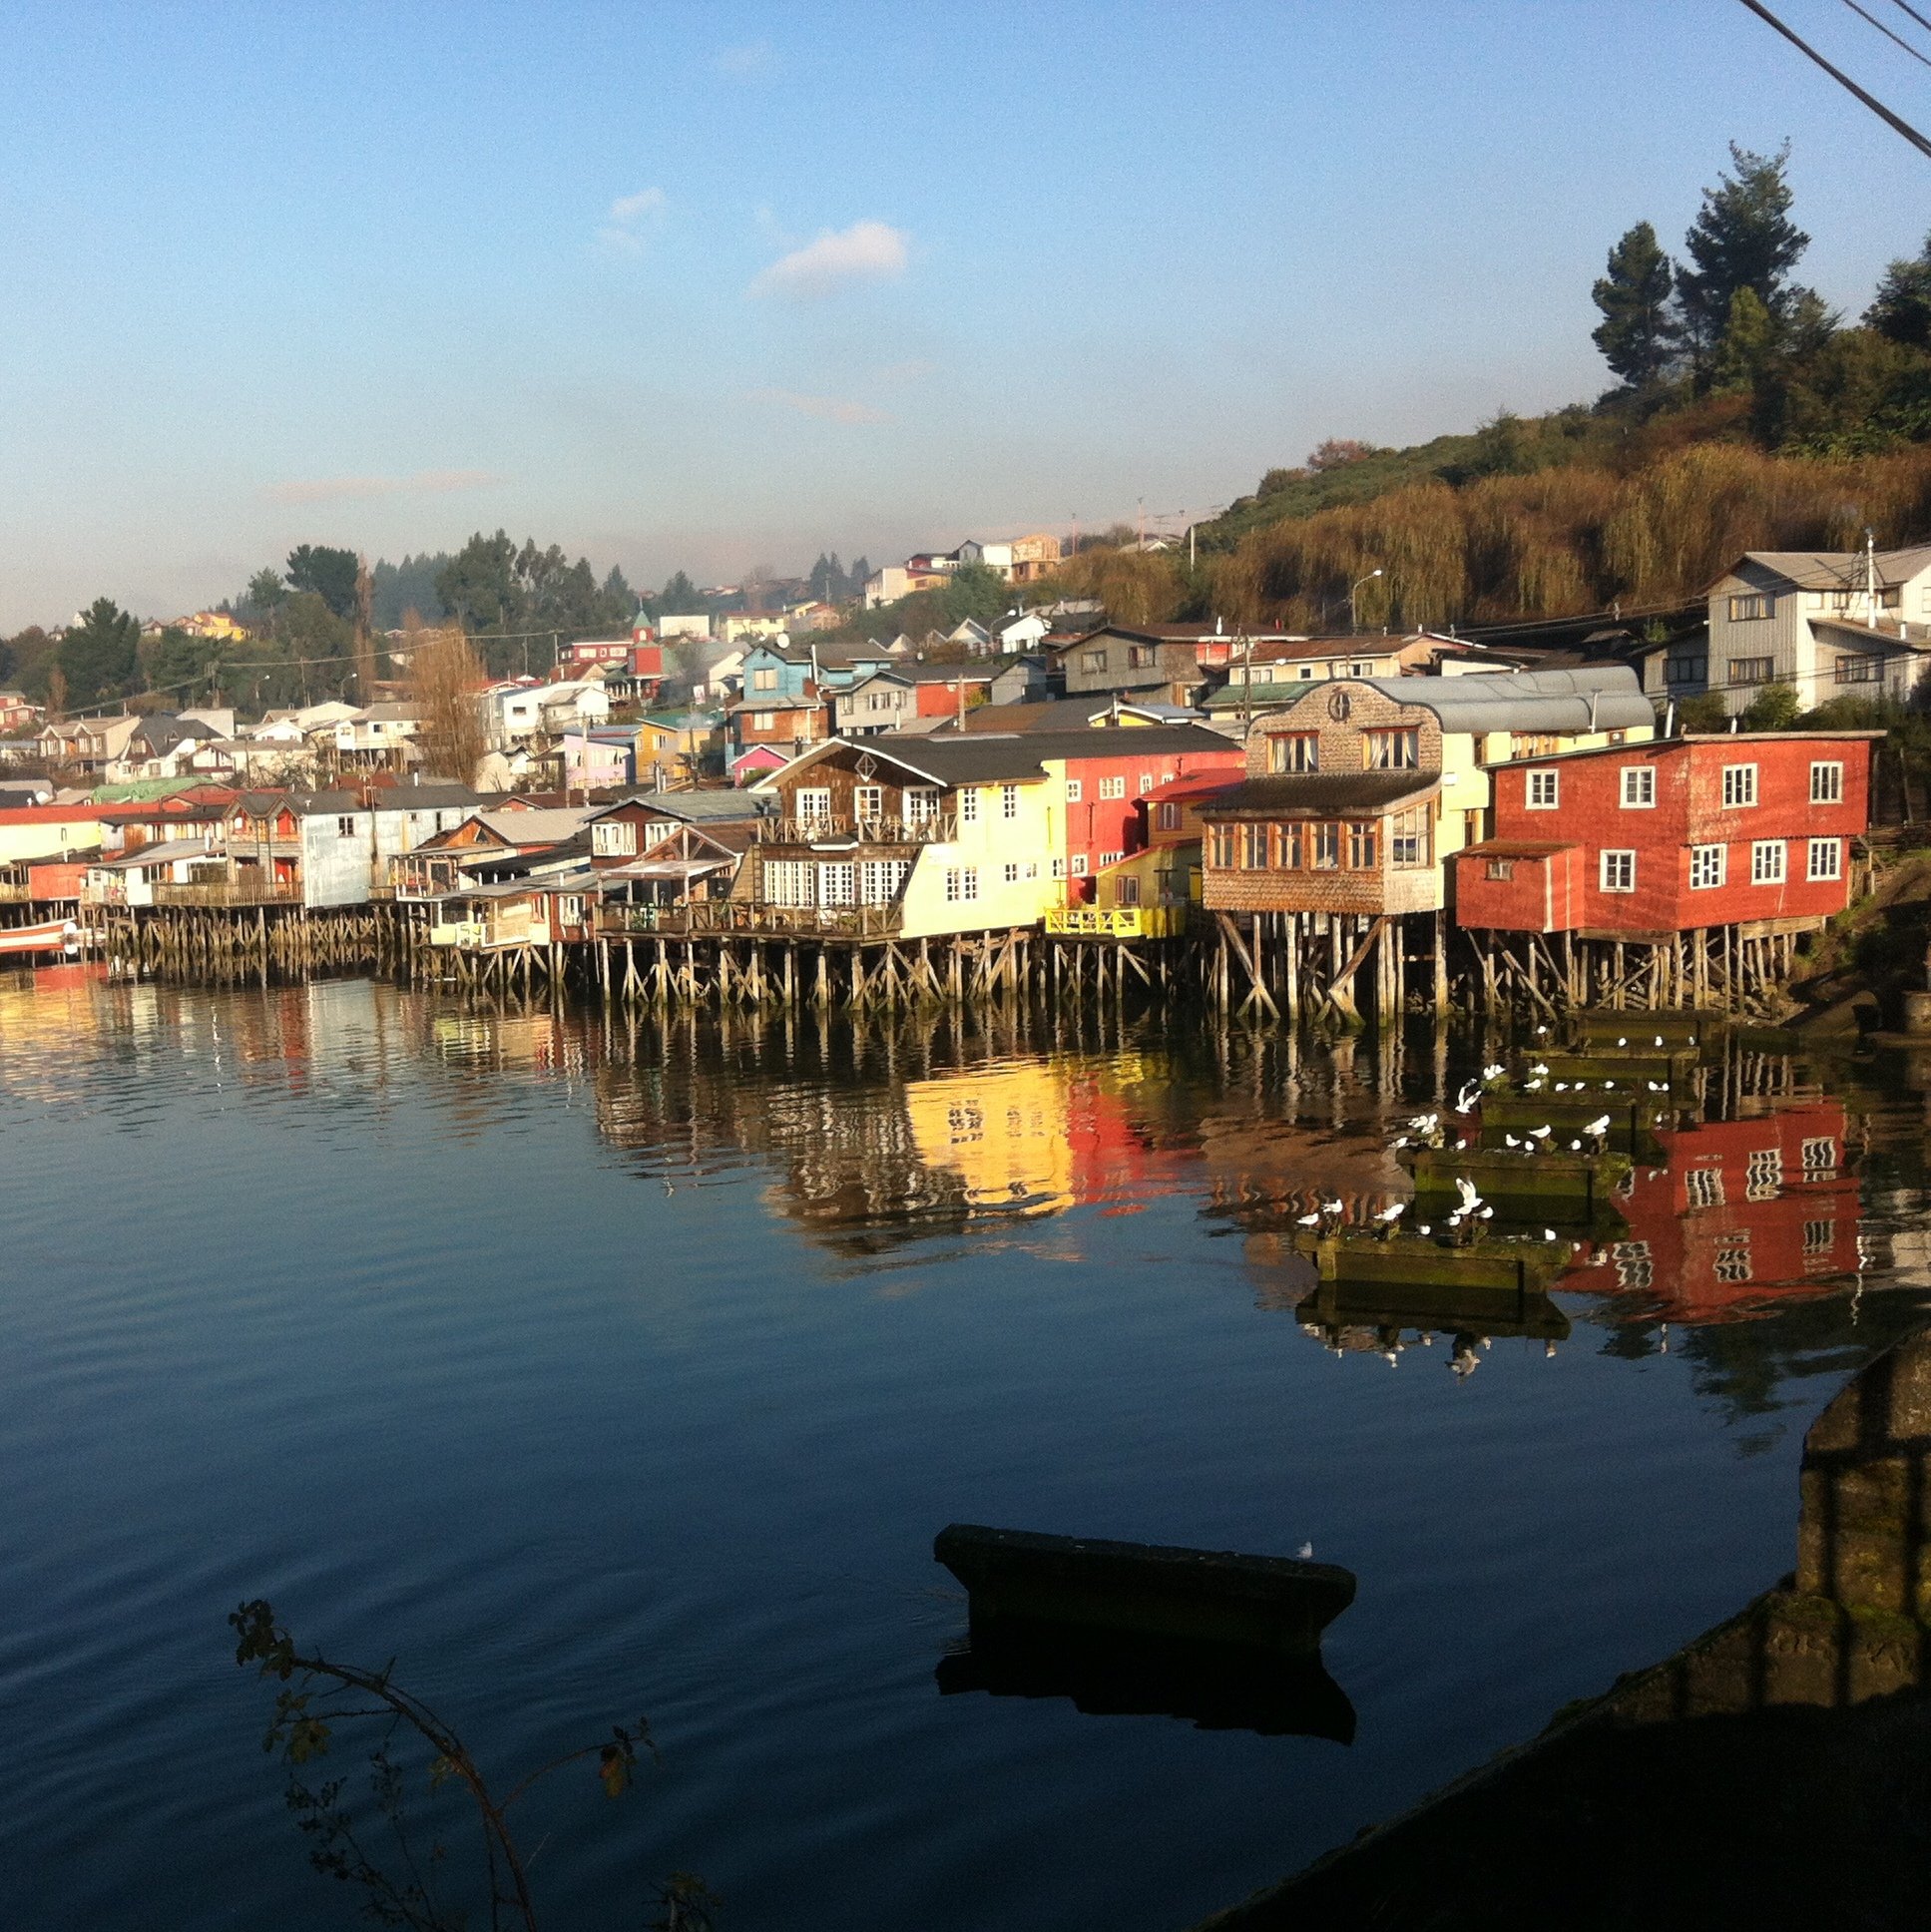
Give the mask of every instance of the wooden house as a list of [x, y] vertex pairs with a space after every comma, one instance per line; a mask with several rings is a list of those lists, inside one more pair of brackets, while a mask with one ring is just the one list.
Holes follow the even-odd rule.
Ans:
[[1789, 732], [1690, 736], [1540, 757], [1493, 773], [1495, 835], [1456, 856], [1456, 920], [1466, 928], [1644, 939], [1706, 928], [1741, 926], [1755, 936], [1813, 928], [1850, 901], [1851, 845], [1868, 827], [1870, 747], [1881, 732]]
[[615, 868], [646, 854], [686, 826], [707, 830], [749, 825], [776, 812], [777, 800], [769, 794], [737, 788], [644, 793], [617, 801], [595, 812], [587, 821], [592, 865]]

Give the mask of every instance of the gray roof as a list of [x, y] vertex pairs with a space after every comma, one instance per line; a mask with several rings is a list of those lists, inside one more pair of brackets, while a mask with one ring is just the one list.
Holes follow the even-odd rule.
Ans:
[[[1735, 576], [1745, 562], [1775, 573], [1801, 589], [1861, 591], [1866, 585], [1866, 555], [1861, 551], [1835, 553], [1815, 552], [1747, 552], [1723, 577]], [[1875, 552], [1875, 574], [1881, 587], [1895, 587], [1931, 566], [1931, 545], [1919, 545], [1902, 549]]]
[[1223, 735], [1201, 726], [1152, 725], [1123, 728], [1117, 735], [1104, 727], [1007, 735], [987, 731], [915, 737], [886, 734], [858, 739], [828, 739], [822, 749], [804, 754], [809, 762], [839, 744], [886, 760], [932, 783], [947, 787], [1042, 776], [1046, 760], [1144, 753], [1226, 751], [1229, 742]]
[[671, 792], [656, 790], [630, 794], [608, 809], [604, 815], [623, 806], [643, 806], [684, 822], [701, 825], [749, 821], [772, 812], [774, 802], [768, 797], [734, 787]]
[[1199, 806], [1202, 817], [1244, 816], [1259, 813], [1275, 816], [1322, 818], [1361, 812], [1379, 813], [1435, 793], [1441, 782], [1440, 772], [1394, 771], [1367, 771], [1253, 777], [1235, 785]]
[[1313, 697], [1324, 700], [1351, 687], [1372, 689], [1397, 704], [1422, 708], [1434, 713], [1444, 732], [1543, 730], [1570, 732], [1655, 725], [1656, 714], [1633, 669], [1623, 665], [1599, 665], [1559, 671], [1467, 673], [1449, 677], [1343, 679], [1311, 682], [1291, 693], [1283, 707], [1266, 715], [1276, 721]]

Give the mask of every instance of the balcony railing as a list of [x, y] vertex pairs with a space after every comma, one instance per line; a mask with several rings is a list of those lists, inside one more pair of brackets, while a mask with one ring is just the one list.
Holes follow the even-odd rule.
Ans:
[[754, 834], [758, 843], [812, 846], [836, 840], [853, 840], [862, 844], [896, 845], [950, 842], [956, 835], [956, 818], [949, 813], [918, 817], [869, 817], [829, 816], [805, 818], [789, 817], [758, 820]]
[[641, 934], [670, 934], [682, 936], [693, 930], [692, 908], [684, 905], [659, 905], [648, 903], [616, 903], [604, 905], [599, 912], [597, 926], [600, 933], [619, 937]]
[[1186, 931], [1189, 915], [1186, 907], [1157, 905], [1109, 907], [1082, 906], [1049, 910], [1045, 916], [1045, 929], [1048, 935], [1106, 937], [1129, 939], [1169, 937]]
[[29, 888], [25, 883], [18, 884], [0, 881], [0, 903], [23, 903], [29, 900]]
[[894, 905], [839, 907], [787, 907], [728, 900], [697, 903], [691, 907], [693, 933], [858, 937], [893, 937], [902, 930], [902, 906]]
[[276, 904], [301, 904], [303, 887], [297, 882], [266, 880], [229, 880], [209, 883], [157, 883], [153, 888], [153, 901], [159, 907], [231, 908]]

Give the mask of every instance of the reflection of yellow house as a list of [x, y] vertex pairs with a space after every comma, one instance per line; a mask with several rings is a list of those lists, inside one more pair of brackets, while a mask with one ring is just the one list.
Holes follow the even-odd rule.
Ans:
[[1074, 1204], [1074, 1156], [1069, 1135], [1069, 1096], [1066, 1082], [1048, 1065], [1018, 1065], [959, 1072], [945, 1078], [907, 1084], [905, 1103], [919, 1157], [927, 1167], [947, 1169], [963, 1178], [968, 1201], [976, 1208], [1036, 1214], [1057, 1211]]

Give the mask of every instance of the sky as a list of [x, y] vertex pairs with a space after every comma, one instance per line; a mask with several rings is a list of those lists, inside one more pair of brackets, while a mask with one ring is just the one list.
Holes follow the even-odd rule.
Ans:
[[[1814, 239], [1799, 274], [1854, 314], [1887, 260], [1915, 250], [1931, 224], [1931, 166], [1732, 0], [1273, 0], [1273, 4], [621, 5], [0, 4], [0, 631], [58, 622], [100, 594], [151, 617], [210, 604], [303, 541], [398, 558], [502, 527], [656, 585], [676, 570], [724, 583], [756, 566], [801, 573], [822, 548], [879, 562], [919, 548], [1136, 518], [1176, 529], [1331, 435], [1404, 443], [1601, 393], [1589, 289], [1617, 236], [1647, 218], [1674, 248], [1735, 142], [1766, 151], [1789, 139], [1797, 219]], [[1778, 12], [1908, 118], [1931, 128], [1931, 68], [1911, 61], [1837, 0], [1779, 0]], [[1917, 33], [1890, 0], [1868, 7]]]

